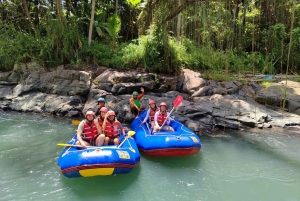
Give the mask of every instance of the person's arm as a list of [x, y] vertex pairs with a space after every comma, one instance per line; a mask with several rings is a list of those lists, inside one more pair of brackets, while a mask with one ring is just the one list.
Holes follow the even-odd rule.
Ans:
[[143, 98], [144, 94], [144, 88], [142, 86], [140, 89], [142, 93], [139, 95], [137, 99], [140, 100]]
[[129, 101], [131, 105], [135, 105], [133, 98], [130, 98]]
[[81, 145], [85, 146], [85, 144], [82, 138], [82, 134], [84, 129], [84, 121], [81, 121], [78, 126], [77, 131], [77, 139]]
[[148, 109], [145, 117], [143, 121], [142, 122], [142, 123], [146, 123], [149, 118], [150, 113], [150, 109]]
[[105, 131], [106, 125], [108, 114], [109, 113], [106, 113], [104, 119], [102, 126], [102, 130]]
[[159, 112], [156, 112], [154, 116], [154, 120], [155, 126], [160, 127], [158, 124], [157, 118], [158, 119]]
[[118, 121], [118, 125], [120, 130], [121, 130], [122, 134], [125, 135], [125, 131], [121, 123]]
[[94, 120], [94, 122], [96, 126], [98, 133], [98, 134], [102, 134], [102, 127], [99, 125], [98, 118]]

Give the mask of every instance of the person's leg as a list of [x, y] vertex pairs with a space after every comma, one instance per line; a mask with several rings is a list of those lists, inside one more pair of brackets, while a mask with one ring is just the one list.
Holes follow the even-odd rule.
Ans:
[[104, 144], [105, 146], [109, 144], [110, 138], [106, 136], [104, 142]]
[[138, 112], [138, 110], [133, 106], [130, 107], [130, 108], [132, 115], [133, 119], [134, 118], [137, 116]]
[[115, 137], [117, 138], [114, 138], [114, 145], [119, 145], [120, 141], [119, 142], [119, 137]]
[[[86, 146], [90, 146], [90, 143], [86, 142], [88, 141], [83, 140], [83, 141], [85, 145]], [[81, 145], [78, 140], [76, 143], [76, 145]]]
[[160, 128], [157, 126], [155, 126], [153, 132], [155, 132], [159, 131]]
[[166, 125], [165, 124], [161, 130], [165, 131], [169, 131], [174, 132], [174, 129], [170, 126]]
[[104, 134], [100, 134], [96, 139], [96, 146], [102, 146], [104, 143], [105, 139], [105, 135]]
[[155, 122], [153, 121], [150, 122], [152, 128], [156, 127], [155, 126]]

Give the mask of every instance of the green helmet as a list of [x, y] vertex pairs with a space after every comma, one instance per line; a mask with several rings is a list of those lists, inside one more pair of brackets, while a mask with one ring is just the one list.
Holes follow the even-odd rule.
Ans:
[[138, 95], [138, 93], [139, 92], [135, 91], [131, 94], [134, 95]]

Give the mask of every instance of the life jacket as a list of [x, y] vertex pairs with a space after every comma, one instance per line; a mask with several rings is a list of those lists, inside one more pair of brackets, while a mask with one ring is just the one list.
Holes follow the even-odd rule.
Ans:
[[150, 116], [150, 121], [154, 121], [154, 117], [156, 112], [158, 111], [158, 110], [157, 106], [154, 111], [151, 107], [149, 110], [150, 110], [149, 118]]
[[84, 127], [82, 135], [85, 139], [89, 140], [93, 140], [96, 139], [97, 135], [98, 135], [98, 131], [96, 126], [94, 122], [94, 121], [90, 124], [92, 125], [87, 124], [85, 120], [84, 125]]
[[118, 124], [115, 120], [113, 123], [111, 123], [108, 121], [106, 121], [105, 133], [108, 137], [113, 138], [117, 137], [119, 134], [118, 128]]
[[164, 114], [164, 116], [160, 111], [157, 119], [157, 121], [160, 127], [163, 123], [164, 123], [167, 118], [168, 114], [167, 115], [167, 110]]
[[103, 119], [99, 116], [98, 118], [98, 122], [100, 126], [101, 128], [103, 124]]

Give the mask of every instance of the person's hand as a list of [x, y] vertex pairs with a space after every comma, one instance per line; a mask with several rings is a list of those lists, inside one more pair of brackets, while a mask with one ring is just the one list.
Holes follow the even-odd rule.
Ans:
[[79, 143], [81, 144], [81, 145], [83, 149], [86, 149], [86, 145], [83, 141]]
[[144, 91], [144, 88], [142, 87], [141, 86], [140, 90], [143, 94]]
[[108, 116], [108, 112], [106, 113], [104, 118], [106, 118], [106, 120]]

